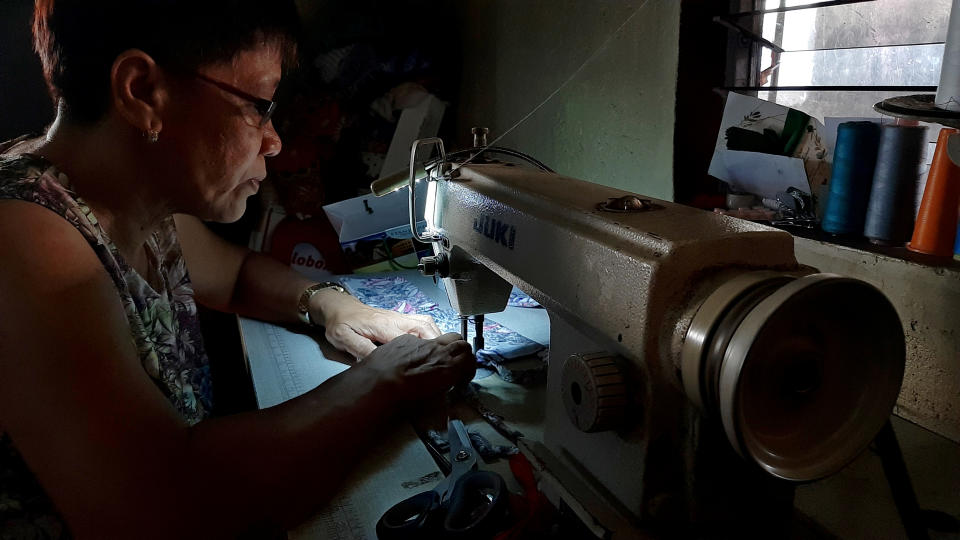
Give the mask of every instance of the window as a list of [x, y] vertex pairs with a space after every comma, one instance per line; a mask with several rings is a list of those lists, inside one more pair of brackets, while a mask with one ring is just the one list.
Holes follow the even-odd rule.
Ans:
[[936, 92], [951, 4], [951, 0], [753, 0], [752, 9], [731, 14], [719, 21], [737, 29], [741, 35], [737, 56], [749, 56], [751, 60], [737, 63], [741, 67], [730, 87], [755, 92], [758, 97], [796, 108], [821, 119], [825, 117], [876, 116], [872, 105], [891, 96]]

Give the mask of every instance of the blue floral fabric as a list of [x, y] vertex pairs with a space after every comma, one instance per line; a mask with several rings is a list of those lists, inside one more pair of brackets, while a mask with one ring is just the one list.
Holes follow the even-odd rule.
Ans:
[[511, 293], [507, 305], [513, 307], [536, 308], [542, 307], [538, 302], [522, 291], [515, 289]]
[[[461, 331], [459, 316], [451, 309], [441, 307], [426, 296], [414, 285], [402, 277], [351, 278], [340, 279], [343, 286], [362, 302], [373, 307], [409, 314], [423, 314], [432, 316], [438, 327], [445, 333]], [[484, 350], [509, 358], [536, 353], [543, 346], [506, 327], [486, 317], [483, 328]], [[473, 330], [472, 323], [469, 330]]]
[[[542, 380], [545, 374], [547, 347], [485, 317], [483, 328], [484, 348], [476, 352], [478, 364], [477, 379], [496, 372], [504, 381], [522, 384], [536, 384]], [[461, 331], [459, 316], [453, 310], [441, 307], [426, 296], [414, 285], [402, 277], [370, 278], [347, 277], [340, 280], [343, 286], [361, 301], [371, 306], [407, 314], [429, 314], [444, 333]], [[514, 291], [508, 304], [519, 307], [541, 307], [534, 300], [522, 292]], [[472, 337], [473, 324], [469, 324], [467, 338]], [[518, 361], [531, 358], [536, 361], [522, 364]]]
[[[207, 417], [212, 406], [212, 393], [207, 356], [202, 341], [192, 287], [180, 249], [172, 216], [167, 218], [149, 238], [146, 247], [156, 290], [123, 259], [89, 207], [72, 189], [67, 177], [43, 158], [29, 154], [3, 154], [13, 143], [0, 144], [0, 199], [15, 199], [39, 204], [59, 214], [80, 231], [95, 252], [114, 283], [126, 314], [142, 368], [188, 422], [194, 424]], [[25, 465], [9, 435], [0, 430], [0, 540], [28, 538], [61, 538], [70, 535], [53, 506]]]

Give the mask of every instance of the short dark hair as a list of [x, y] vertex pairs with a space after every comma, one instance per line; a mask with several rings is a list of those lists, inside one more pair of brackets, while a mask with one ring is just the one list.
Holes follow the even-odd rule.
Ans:
[[252, 48], [261, 40], [274, 41], [280, 47], [285, 71], [294, 65], [300, 28], [296, 8], [292, 0], [35, 0], [33, 27], [34, 47], [40, 57], [47, 86], [55, 103], [62, 99], [71, 121], [82, 123], [96, 122], [106, 113], [109, 103], [109, 73], [115, 59], [123, 51], [134, 48], [143, 50], [163, 66], [179, 70], [195, 70], [202, 66], [231, 59], [239, 52]]

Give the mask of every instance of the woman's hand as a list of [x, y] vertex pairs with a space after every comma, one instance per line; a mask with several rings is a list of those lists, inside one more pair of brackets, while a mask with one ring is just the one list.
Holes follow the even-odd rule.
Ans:
[[433, 339], [421, 339], [409, 334], [404, 334], [377, 348], [353, 369], [367, 369], [375, 371], [379, 380], [395, 391], [401, 404], [419, 401], [441, 394], [456, 384], [469, 381], [475, 374], [476, 361], [470, 345], [456, 333], [448, 333]]
[[311, 317], [325, 325], [325, 337], [335, 347], [352, 355], [357, 359], [361, 359], [372, 353], [377, 348], [374, 342], [387, 343], [401, 336], [410, 335], [425, 339], [431, 339], [440, 336], [441, 332], [431, 317], [423, 315], [407, 315], [371, 307], [360, 302], [352, 296], [333, 290], [323, 290], [311, 297]]

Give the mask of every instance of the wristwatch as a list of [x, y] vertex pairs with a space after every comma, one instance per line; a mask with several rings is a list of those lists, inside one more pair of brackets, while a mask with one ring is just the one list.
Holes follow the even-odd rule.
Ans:
[[309, 313], [309, 302], [313, 295], [325, 289], [332, 289], [344, 294], [349, 294], [343, 287], [336, 283], [332, 282], [320, 282], [307, 287], [300, 296], [298, 304], [298, 315], [302, 322], [309, 325], [314, 324]]

